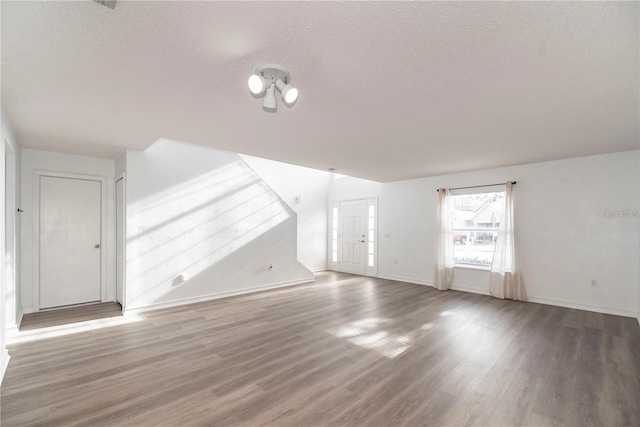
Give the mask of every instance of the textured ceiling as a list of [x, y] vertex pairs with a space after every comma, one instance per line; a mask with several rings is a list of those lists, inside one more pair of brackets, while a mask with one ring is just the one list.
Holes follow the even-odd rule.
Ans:
[[[120, 0], [114, 11], [95, 2], [1, 2], [2, 101], [24, 147], [116, 158], [127, 148], [142, 150], [162, 137], [323, 169], [333, 167], [344, 174], [385, 181], [627, 150], [639, 149], [639, 11], [638, 2], [132, 2]], [[300, 98], [292, 109], [279, 102], [278, 113], [266, 113], [248, 91], [246, 81], [257, 64], [278, 62], [292, 70], [292, 83], [300, 89]]]

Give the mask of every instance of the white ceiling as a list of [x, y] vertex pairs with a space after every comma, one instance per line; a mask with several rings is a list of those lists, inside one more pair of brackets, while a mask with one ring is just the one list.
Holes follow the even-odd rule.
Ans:
[[[162, 137], [323, 169], [334, 167], [341, 173], [381, 181], [387, 181], [564, 158], [639, 149], [639, 8], [637, 2], [142, 2], [118, 1], [115, 11], [89, 0], [78, 2], [1, 2], [2, 38], [2, 99], [22, 146], [116, 159], [127, 148], [142, 150]], [[246, 81], [257, 64], [278, 62], [292, 70], [292, 83], [300, 89], [300, 99], [292, 109], [279, 102], [278, 113], [266, 113], [248, 91]]]

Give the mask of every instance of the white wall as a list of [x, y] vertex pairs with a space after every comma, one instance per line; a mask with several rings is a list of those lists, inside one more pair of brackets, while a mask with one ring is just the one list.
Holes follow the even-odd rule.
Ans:
[[[16, 285], [20, 283], [19, 271], [21, 260], [19, 255], [20, 245], [20, 232], [21, 218], [16, 210], [20, 205], [20, 174], [21, 148], [3, 105], [1, 107], [1, 114], [0, 159], [2, 164], [0, 174], [0, 198], [2, 202], [0, 228], [0, 238], [1, 242], [0, 247], [0, 267], [0, 326], [0, 384], [9, 362], [9, 355], [6, 348], [6, 333], [7, 329], [15, 328], [16, 320], [22, 315], [19, 307], [20, 295], [20, 289]], [[6, 193], [10, 198], [13, 192], [13, 201], [5, 205]], [[3, 161], [7, 157], [7, 162]]]
[[20, 175], [21, 167], [22, 149], [9, 124], [5, 130], [6, 134], [2, 137], [5, 144], [5, 189], [6, 193], [4, 198], [5, 202], [5, 258], [6, 301], [5, 301], [7, 329], [15, 329], [22, 316], [21, 298], [20, 279], [20, 271], [21, 259], [20, 255], [21, 239], [21, 222], [22, 216], [17, 210], [21, 205], [21, 179]]
[[[331, 174], [327, 172], [270, 160], [244, 155], [239, 156], [296, 212], [298, 224], [297, 247], [298, 260], [310, 270], [317, 271], [326, 269], [327, 263], [327, 204], [330, 178]], [[299, 196], [299, 203], [295, 198]]]
[[17, 221], [16, 186], [15, 182], [16, 174], [16, 157], [12, 148], [7, 140], [4, 149], [4, 187], [5, 191], [4, 198], [4, 229], [5, 233], [4, 240], [4, 266], [5, 270], [3, 276], [5, 283], [5, 303], [4, 301], [6, 330], [14, 329], [16, 326], [18, 311], [16, 305], [16, 261], [15, 257], [16, 253], [16, 219]]
[[[640, 238], [640, 218], [608, 218], [603, 215], [603, 210], [640, 210], [640, 184], [639, 167], [640, 151], [629, 152], [572, 159], [380, 184], [349, 178], [334, 180], [330, 190], [330, 200], [336, 200], [379, 195], [379, 242], [378, 275], [417, 283], [432, 284], [433, 273], [437, 188], [489, 184], [515, 180], [517, 220], [522, 267], [529, 299], [534, 301], [637, 317], [640, 307]], [[487, 293], [488, 275], [487, 271], [456, 268], [453, 288]], [[590, 279], [597, 279], [599, 287], [590, 286]]]
[[114, 219], [115, 215], [114, 194], [114, 174], [115, 164], [113, 160], [103, 159], [30, 149], [23, 149], [22, 156], [22, 207], [24, 211], [22, 220], [22, 305], [25, 313], [33, 311], [34, 281], [33, 283], [34, 255], [34, 224], [37, 214], [34, 210], [34, 171], [43, 171], [97, 176], [106, 178], [106, 206], [107, 214], [106, 235], [103, 239], [103, 248], [106, 252], [107, 288], [107, 300], [112, 301], [115, 297], [115, 232]]
[[284, 285], [313, 281], [313, 274], [296, 260], [296, 213], [236, 154], [165, 140], [160, 140], [143, 152], [127, 151], [126, 166], [127, 226], [127, 241], [126, 302], [127, 310], [144, 307], [180, 304]]

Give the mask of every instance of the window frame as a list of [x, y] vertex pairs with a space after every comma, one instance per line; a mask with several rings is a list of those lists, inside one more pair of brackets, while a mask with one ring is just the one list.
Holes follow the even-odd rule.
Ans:
[[[472, 232], [476, 237], [478, 233], [490, 233], [493, 237], [491, 242], [493, 249], [490, 262], [486, 264], [467, 262], [459, 262], [460, 256], [455, 256], [460, 254], [460, 246], [469, 244], [460, 242], [454, 240], [454, 268], [475, 269], [489, 271], [495, 255], [495, 244], [498, 238], [499, 226], [500, 223], [493, 227], [489, 227], [455, 226], [454, 216], [451, 218], [454, 223], [452, 230], [453, 238], [462, 233], [466, 233], [469, 238]], [[503, 184], [496, 186], [489, 186], [480, 188], [451, 190], [451, 211], [453, 216], [457, 211], [453, 198], [457, 196], [467, 196], [479, 194], [501, 193], [504, 198], [505, 188]], [[502, 213], [499, 219], [502, 220]]]

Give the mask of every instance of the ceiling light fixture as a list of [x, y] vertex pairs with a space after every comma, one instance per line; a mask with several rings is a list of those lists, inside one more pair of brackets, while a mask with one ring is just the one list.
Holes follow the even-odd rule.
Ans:
[[298, 100], [298, 90], [290, 85], [291, 74], [287, 69], [281, 66], [272, 64], [257, 66], [254, 74], [248, 78], [248, 86], [251, 93], [256, 96], [264, 96], [263, 101], [263, 110], [273, 112], [277, 111], [277, 101], [275, 97], [275, 89], [278, 89], [285, 104], [291, 106]]
[[275, 85], [271, 83], [267, 89], [265, 94], [263, 98], [263, 109], [267, 111], [277, 111], [277, 101], [275, 97]]

